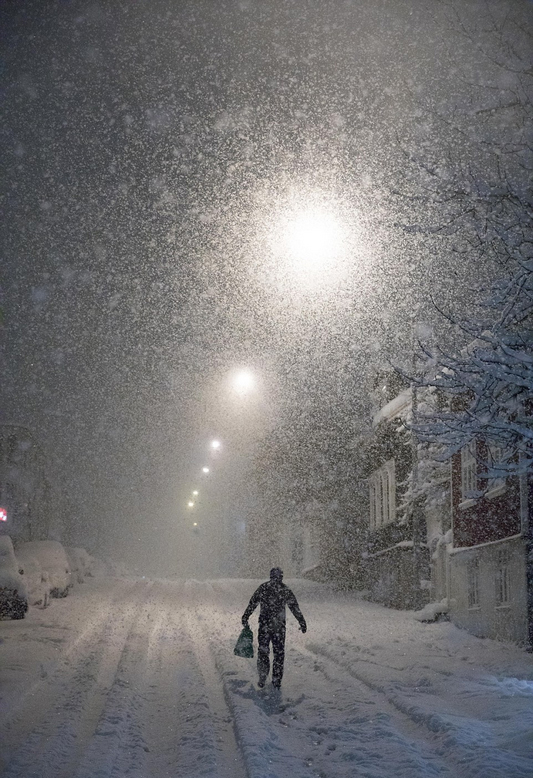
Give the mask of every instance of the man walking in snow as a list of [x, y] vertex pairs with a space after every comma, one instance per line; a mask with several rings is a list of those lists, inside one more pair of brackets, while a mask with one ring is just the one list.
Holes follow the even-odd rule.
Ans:
[[258, 605], [260, 605], [257, 666], [259, 675], [258, 686], [263, 689], [270, 669], [270, 643], [272, 643], [273, 655], [272, 683], [275, 688], [280, 688], [284, 665], [284, 654], [286, 627], [286, 606], [288, 606], [300, 625], [301, 632], [305, 633], [307, 629], [306, 621], [301, 612], [294, 593], [282, 582], [283, 572], [278, 566], [270, 570], [270, 580], [260, 585], [251, 598], [242, 618], [242, 625], [247, 627], [249, 617]]

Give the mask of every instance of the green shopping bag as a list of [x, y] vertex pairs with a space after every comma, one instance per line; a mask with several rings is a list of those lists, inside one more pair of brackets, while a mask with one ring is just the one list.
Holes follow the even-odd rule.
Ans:
[[242, 630], [234, 649], [234, 655], [245, 658], [253, 658], [254, 654], [253, 643], [253, 633], [249, 626], [245, 626]]

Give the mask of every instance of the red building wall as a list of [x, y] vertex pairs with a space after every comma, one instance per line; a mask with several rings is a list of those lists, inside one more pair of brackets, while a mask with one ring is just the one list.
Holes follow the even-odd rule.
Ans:
[[[519, 480], [515, 477], [507, 477], [505, 491], [494, 497], [481, 497], [468, 507], [460, 507], [462, 501], [461, 478], [461, 455], [459, 451], [452, 459], [452, 504], [453, 526], [453, 547], [468, 547], [492, 541], [500, 540], [521, 533]], [[486, 479], [478, 479], [477, 490], [482, 491], [487, 487]]]

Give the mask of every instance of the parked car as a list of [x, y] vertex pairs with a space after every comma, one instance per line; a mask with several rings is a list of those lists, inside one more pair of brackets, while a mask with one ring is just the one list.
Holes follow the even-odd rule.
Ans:
[[80, 566], [79, 561], [75, 553], [73, 548], [65, 546], [65, 550], [69, 564], [71, 575], [72, 584], [79, 584], [84, 582], [83, 570]]
[[50, 596], [58, 598], [67, 596], [68, 592], [72, 585], [72, 576], [70, 566], [65, 549], [60, 542], [51, 540], [44, 540], [40, 541], [32, 541], [24, 544], [28, 554], [32, 554], [37, 557], [43, 570], [47, 572], [49, 577], [50, 591]]
[[4, 535], [0, 537], [0, 618], [23, 619], [28, 609], [28, 596], [24, 581], [19, 568], [10, 536]]
[[92, 569], [94, 558], [89, 555], [87, 551], [83, 548], [79, 547], [76, 547], [72, 549], [75, 553], [78, 561], [78, 564], [83, 573], [84, 578], [92, 576]]
[[18, 562], [19, 568], [25, 584], [28, 595], [28, 600], [30, 605], [38, 605], [44, 608], [49, 605], [50, 597], [50, 584], [48, 571], [43, 569], [41, 563], [33, 550], [27, 548], [27, 544], [18, 544], [15, 550], [15, 554]]

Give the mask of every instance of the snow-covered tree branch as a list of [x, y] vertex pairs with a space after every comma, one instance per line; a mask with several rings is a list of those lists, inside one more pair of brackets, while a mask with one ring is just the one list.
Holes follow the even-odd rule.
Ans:
[[424, 405], [412, 425], [421, 441], [437, 441], [444, 445], [443, 457], [448, 457], [475, 438], [483, 439], [490, 448], [503, 451], [503, 456], [496, 462], [487, 461], [487, 477], [492, 478], [505, 472], [517, 474], [526, 471], [533, 463], [533, 259], [516, 261], [513, 275], [495, 282], [491, 295], [481, 304], [487, 314], [485, 319], [460, 321], [447, 317], [465, 339], [465, 346], [458, 355], [421, 346], [427, 364], [424, 375], [413, 380], [418, 387], [433, 387], [439, 390], [443, 409], [439, 410]]

